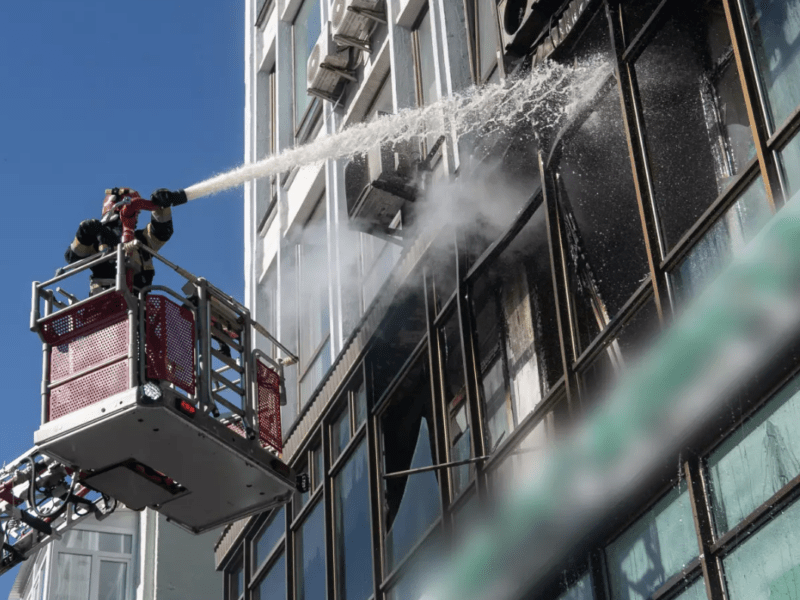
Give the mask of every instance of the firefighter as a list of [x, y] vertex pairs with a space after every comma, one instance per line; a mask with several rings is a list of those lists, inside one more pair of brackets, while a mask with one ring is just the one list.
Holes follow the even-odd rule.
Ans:
[[[101, 220], [91, 219], [81, 221], [75, 237], [65, 253], [65, 260], [70, 264], [98, 253], [115, 249], [122, 239], [123, 228], [119, 212], [121, 204], [127, 199], [140, 197], [137, 191], [128, 188], [114, 188], [106, 191]], [[183, 190], [173, 191], [161, 188], [155, 191], [149, 200], [159, 208], [152, 211], [150, 223], [144, 228], [135, 230], [135, 239], [157, 251], [169, 240], [173, 233], [171, 207], [186, 203], [188, 198]], [[115, 285], [116, 261], [108, 261], [92, 267], [91, 288], [92, 294]], [[140, 267], [133, 277], [133, 285], [136, 290], [152, 283], [154, 275], [152, 257], [145, 252], [140, 251], [135, 261]]]

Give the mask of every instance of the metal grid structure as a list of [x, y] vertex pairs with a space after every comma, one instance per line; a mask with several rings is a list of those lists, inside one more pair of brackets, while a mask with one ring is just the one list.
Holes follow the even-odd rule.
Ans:
[[281, 379], [278, 372], [264, 364], [261, 360], [257, 360], [258, 417], [260, 441], [264, 447], [268, 446], [280, 453], [282, 446], [280, 411]]
[[160, 295], [147, 295], [145, 315], [146, 322], [145, 351], [147, 363], [147, 378], [168, 381], [190, 394], [195, 394], [196, 381], [195, 344], [196, 340], [195, 329], [195, 320], [191, 310]]

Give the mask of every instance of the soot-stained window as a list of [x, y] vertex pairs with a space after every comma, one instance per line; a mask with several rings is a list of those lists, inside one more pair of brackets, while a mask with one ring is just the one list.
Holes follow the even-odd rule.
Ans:
[[[436, 456], [434, 427], [427, 353], [423, 353], [405, 376], [393, 393], [388, 407], [380, 418], [380, 426], [383, 456], [383, 474], [389, 474], [433, 465]], [[427, 471], [403, 476], [383, 478], [383, 528], [386, 567], [389, 572], [402, 560], [438, 517], [440, 513], [440, 499], [437, 471]]]
[[677, 10], [653, 39], [634, 64], [644, 116], [647, 149], [655, 199], [667, 248], [671, 248], [756, 154], [723, 9], [720, 0], [715, 0], [689, 8]]
[[[594, 336], [619, 310], [638, 287], [648, 272], [643, 233], [616, 83], [610, 68], [607, 82], [581, 112], [567, 122], [560, 134], [560, 146], [556, 149], [551, 167], [556, 178], [557, 192], [568, 248], [568, 265], [577, 312], [577, 319], [584, 348]], [[580, 43], [578, 56], [588, 56], [609, 48], [608, 24], [601, 11], [594, 19]]]

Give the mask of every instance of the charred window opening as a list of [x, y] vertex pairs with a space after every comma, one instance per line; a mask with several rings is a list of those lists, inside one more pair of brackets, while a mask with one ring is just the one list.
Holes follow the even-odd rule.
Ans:
[[[381, 417], [380, 426], [383, 456], [383, 474], [389, 474], [433, 465], [436, 455], [435, 434], [427, 354], [423, 353], [404, 376], [392, 394], [389, 405]], [[386, 553], [386, 568], [390, 571], [402, 560], [438, 517], [441, 509], [437, 471], [429, 471], [383, 479], [383, 528]]]
[[562, 370], [544, 210], [541, 206], [487, 272], [476, 281], [471, 291], [485, 420], [485, 443], [492, 449], [530, 413], [562, 375]]
[[421, 290], [421, 283], [418, 278], [415, 285], [410, 285], [398, 292], [398, 299], [373, 338], [373, 345], [367, 358], [367, 366], [371, 373], [372, 379], [373, 398], [379, 401], [421, 341], [427, 334], [427, 323], [424, 297]]
[[756, 154], [721, 1], [714, 0], [676, 11], [641, 54], [635, 65], [647, 136], [647, 150], [653, 182], [654, 199], [662, 222], [661, 229], [669, 250]]

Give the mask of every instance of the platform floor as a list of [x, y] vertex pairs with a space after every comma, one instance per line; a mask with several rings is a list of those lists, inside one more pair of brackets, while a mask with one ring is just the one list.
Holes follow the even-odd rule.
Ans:
[[[288, 501], [295, 489], [294, 474], [276, 457], [205, 415], [189, 417], [175, 408], [174, 399], [167, 396], [157, 403], [145, 405], [139, 401], [138, 389], [134, 388], [43, 425], [35, 434], [35, 442], [43, 452], [65, 463], [95, 474], [86, 479], [87, 484], [134, 509], [150, 506], [176, 523], [195, 533], [200, 533]], [[173, 479], [179, 486], [164, 485], [157, 477], [146, 477], [135, 464], [144, 465]]]

